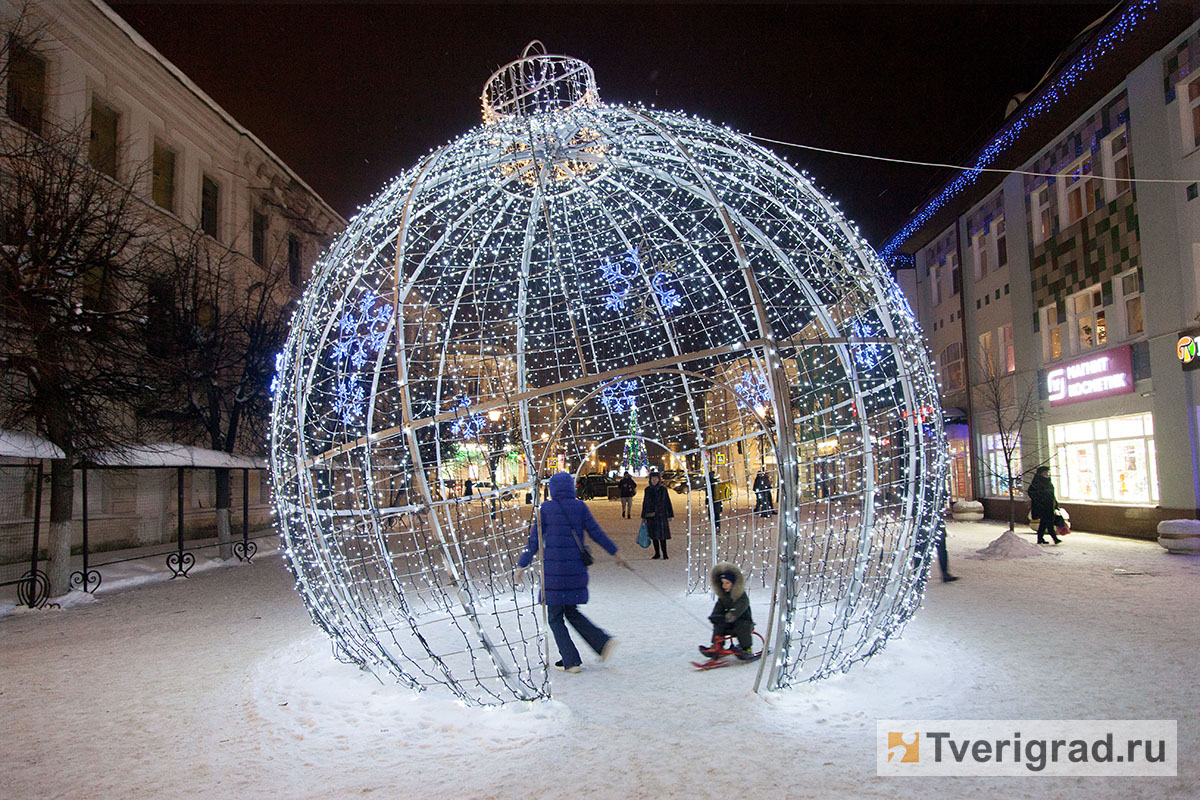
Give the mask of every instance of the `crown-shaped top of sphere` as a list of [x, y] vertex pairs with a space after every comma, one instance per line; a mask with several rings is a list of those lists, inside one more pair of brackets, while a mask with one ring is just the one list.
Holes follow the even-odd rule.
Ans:
[[[586, 62], [568, 56], [547, 54], [541, 42], [536, 40], [526, 45], [521, 58], [497, 70], [486, 83], [481, 98], [484, 123], [492, 124], [506, 119], [584, 107], [595, 107], [600, 103], [594, 72]], [[542, 52], [533, 52], [536, 48]]]

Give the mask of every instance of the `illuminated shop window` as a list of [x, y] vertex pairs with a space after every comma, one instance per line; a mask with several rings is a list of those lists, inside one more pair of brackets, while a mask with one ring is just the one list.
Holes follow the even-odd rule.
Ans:
[[[1009, 466], [1006, 461], [1002, 439], [1000, 433], [981, 436], [981, 459], [983, 464], [982, 475], [984, 497], [1007, 497], [1009, 493]], [[1012, 481], [1016, 492], [1022, 492], [1021, 471], [1020, 434], [1014, 434], [1013, 444], [1010, 448], [1012, 461], [1011, 466]]]
[[1140, 504], [1157, 503], [1159, 496], [1152, 414], [1146, 413], [1109, 419], [1050, 426], [1048, 430], [1053, 454], [1052, 471], [1058, 500]]

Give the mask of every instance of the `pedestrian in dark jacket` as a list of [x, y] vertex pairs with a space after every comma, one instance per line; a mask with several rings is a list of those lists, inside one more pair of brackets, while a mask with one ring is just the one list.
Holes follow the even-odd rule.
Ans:
[[761, 470], [755, 477], [752, 488], [756, 496], [756, 504], [754, 510], [764, 517], [773, 515], [773, 505], [771, 495], [771, 484], [770, 479], [765, 470]]
[[711, 504], [712, 516], [716, 532], [720, 534], [721, 519], [723, 508], [723, 504], [719, 491], [719, 486], [715, 473], [710, 470], [707, 476], [708, 491]]
[[649, 483], [643, 495], [643, 501], [640, 516], [647, 529], [655, 551], [652, 559], [667, 559], [667, 542], [671, 537], [669, 522], [674, 516], [673, 510], [668, 490], [661, 480], [660, 474], [656, 471], [652, 471], [649, 476]]
[[709, 618], [713, 625], [712, 645], [699, 645], [700, 652], [711, 658], [724, 652], [724, 642], [727, 636], [734, 636], [737, 640], [737, 649], [733, 651], [740, 660], [753, 659], [753, 622], [749, 599], [745, 589], [745, 579], [738, 567], [730, 563], [721, 562], [715, 565], [710, 572], [710, 580], [717, 599]]
[[622, 518], [631, 518], [632, 512], [632, 500], [636, 493], [636, 484], [630, 473], [627, 470], [618, 484], [619, 494], [621, 502]]
[[1058, 507], [1054, 487], [1049, 476], [1050, 468], [1046, 466], [1037, 467], [1035, 476], [1030, 483], [1027, 493], [1030, 500], [1031, 516], [1039, 520], [1039, 524], [1037, 532], [1037, 544], [1045, 544], [1045, 535], [1048, 533], [1056, 545], [1060, 543], [1055, 527], [1055, 511]]
[[[588, 572], [582, 556], [586, 535], [615, 557], [618, 548], [602, 530], [585, 503], [575, 497], [575, 484], [570, 474], [559, 472], [549, 479], [550, 500], [542, 504], [540, 511], [541, 538], [544, 542], [543, 564], [544, 578], [543, 599], [547, 606], [548, 621], [561, 657], [554, 667], [572, 673], [581, 672], [581, 657], [567, 629], [567, 621], [582, 636], [587, 644], [605, 661], [610, 655], [615, 644], [614, 638], [589, 620], [576, 608], [588, 602]], [[539, 549], [539, 528], [536, 520], [526, 548], [519, 558], [515, 579], [518, 584], [522, 582], [524, 572]], [[616, 561], [624, 566], [624, 560], [617, 557]]]

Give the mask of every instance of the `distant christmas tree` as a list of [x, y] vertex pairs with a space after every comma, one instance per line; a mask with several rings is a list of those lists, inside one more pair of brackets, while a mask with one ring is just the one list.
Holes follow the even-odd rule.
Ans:
[[626, 439], [621, 461], [623, 470], [636, 473], [645, 471], [649, 465], [644, 441], [639, 435], [639, 429], [636, 406], [631, 406], [629, 414], [629, 438]]

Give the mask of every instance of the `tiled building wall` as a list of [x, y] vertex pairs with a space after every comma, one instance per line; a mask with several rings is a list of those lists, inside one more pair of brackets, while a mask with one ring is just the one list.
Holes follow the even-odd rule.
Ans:
[[1163, 81], [1164, 103], [1169, 105], [1175, 98], [1177, 85], [1193, 71], [1200, 63], [1200, 32], [1189, 37], [1174, 48], [1174, 50], [1163, 58]]
[[[1140, 252], [1135, 190], [1125, 191], [1106, 203], [1104, 181], [1095, 179], [1090, 187], [1096, 194], [1096, 210], [1070, 226], [1062, 227], [1055, 177], [1026, 176], [1024, 180], [1027, 225], [1033, 226], [1032, 194], [1046, 183], [1051, 186], [1050, 200], [1054, 223], [1053, 235], [1031, 249], [1031, 280], [1035, 310], [1064, 300], [1068, 296], [1089, 286], [1109, 280], [1117, 274], [1139, 266]], [[1092, 154], [1093, 174], [1104, 179], [1102, 146], [1104, 138], [1129, 120], [1128, 95], [1123, 90], [1064, 136], [1031, 165], [1030, 172], [1057, 174], [1089, 150]], [[1128, 130], [1130, 175], [1134, 176], [1134, 131]]]

